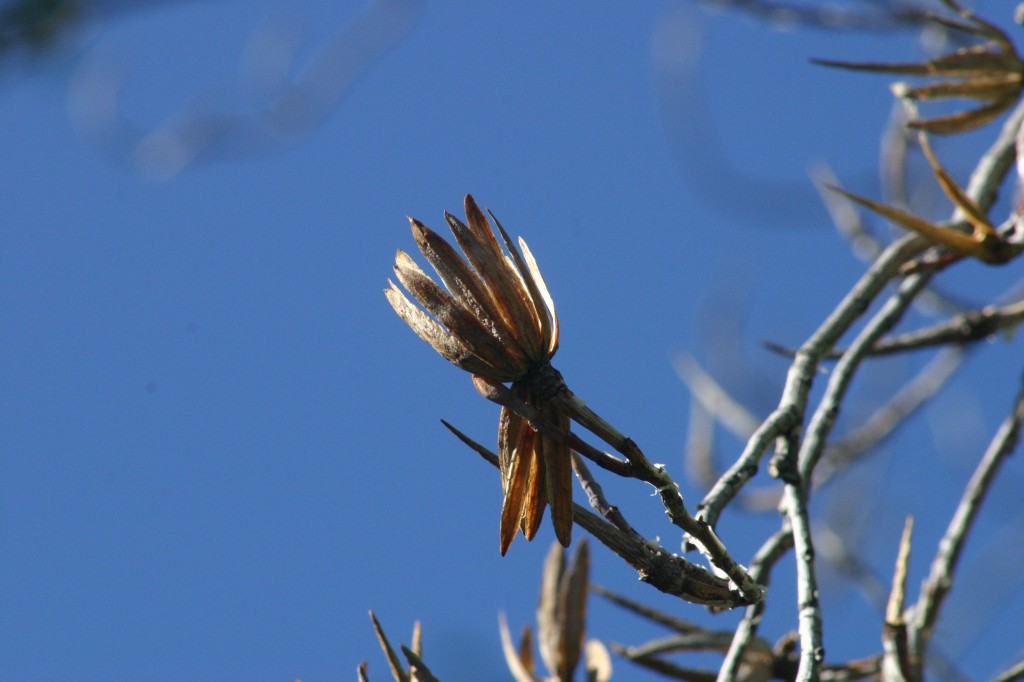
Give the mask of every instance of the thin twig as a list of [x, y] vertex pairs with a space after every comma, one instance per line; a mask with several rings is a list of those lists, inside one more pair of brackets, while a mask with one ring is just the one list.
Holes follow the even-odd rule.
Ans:
[[853, 30], [874, 32], [917, 29], [934, 18], [932, 14], [915, 2], [892, 2], [874, 10], [860, 8], [852, 9], [839, 6], [816, 6], [812, 4], [781, 2], [774, 0], [704, 0], [705, 4], [710, 4], [719, 9], [724, 6], [779, 25], [788, 26], [798, 25], [823, 29], [849, 31]]
[[722, 510], [756, 472], [761, 458], [767, 448], [778, 437], [796, 428], [802, 421], [810, 389], [821, 359], [856, 320], [860, 318], [883, 287], [896, 275], [903, 264], [926, 247], [928, 242], [914, 235], [907, 235], [890, 245], [872, 265], [822, 324], [797, 352], [788, 373], [780, 404], [759, 427], [736, 462], [723, 474], [697, 507], [699, 516], [714, 526]]
[[[950, 319], [928, 327], [897, 335], [879, 339], [867, 353], [871, 356], [882, 356], [946, 345], [962, 346], [989, 339], [1000, 332], [1011, 336], [1024, 321], [1024, 301], [1016, 301], [1003, 307], [989, 306], [982, 309], [964, 312]], [[762, 345], [774, 352], [791, 357], [796, 351], [770, 341], [763, 341]], [[844, 348], [838, 348], [825, 355], [822, 359], [838, 359], [848, 351]]]
[[[866, 223], [853, 201], [842, 195], [827, 188], [832, 187], [841, 187], [841, 183], [830, 167], [824, 164], [819, 164], [811, 169], [811, 180], [832, 220], [833, 225], [840, 236], [848, 242], [854, 255], [864, 262], [870, 263], [881, 253], [885, 246], [884, 241], [869, 231]], [[883, 149], [888, 148], [883, 143]]]
[[[796, 434], [785, 440], [772, 462], [785, 484], [783, 506], [793, 531], [797, 571], [797, 583], [801, 652], [796, 681], [817, 680], [823, 656], [821, 616], [814, 567], [814, 553], [807, 506], [808, 480], [821, 453], [849, 381], [858, 363], [868, 348], [899, 319], [916, 294], [924, 287], [929, 277], [927, 267], [906, 278], [896, 292], [861, 333], [837, 366], [808, 430], [808, 437], [796, 455]], [[1007, 172], [1012, 167], [1017, 132], [1024, 117], [1024, 105], [1020, 105], [1004, 126], [996, 143], [979, 163], [968, 187], [969, 196], [987, 211], [999, 185], [992, 176]], [[834, 344], [836, 332], [850, 316], [859, 317], [860, 311], [851, 310], [844, 313], [842, 303], [830, 317], [836, 325], [830, 330], [828, 320], [796, 354], [790, 373], [800, 377], [801, 355], [807, 353], [807, 364], [816, 368], [820, 355], [815, 356], [813, 350], [825, 352]], [[802, 375], [804, 383], [795, 385], [787, 381], [787, 392], [792, 387], [797, 400], [793, 404], [802, 415], [812, 374]], [[833, 340], [826, 349], [813, 345], [817, 337]], [[871, 291], [872, 285], [863, 278], [858, 284]], [[889, 247], [874, 265], [884, 261]], [[905, 243], [906, 237], [895, 244]]]
[[605, 468], [621, 475], [636, 478], [654, 486], [664, 505], [670, 520], [688, 535], [713, 565], [729, 577], [743, 596], [744, 603], [753, 603], [763, 598], [763, 590], [730, 555], [709, 524], [692, 516], [686, 508], [678, 487], [663, 465], [652, 464], [633, 441], [619, 432], [564, 386], [551, 400], [561, 411], [599, 437], [625, 456], [628, 462], [623, 462], [589, 445], [573, 434], [545, 421], [535, 407], [526, 403], [499, 382], [475, 382], [477, 390], [485, 397], [511, 410], [528, 421], [534, 429], [568, 444], [573, 449]]
[[622, 434], [592, 410], [572, 392], [567, 389], [558, 393], [554, 401], [569, 417], [589, 430], [626, 457], [632, 468], [633, 476], [654, 486], [672, 523], [686, 532], [710, 562], [730, 579], [748, 602], [753, 603], [763, 598], [763, 589], [751, 579], [745, 569], [731, 557], [726, 548], [708, 523], [691, 515], [686, 508], [678, 486], [668, 473], [664, 466], [652, 464], [633, 441]]
[[716, 674], [710, 671], [683, 667], [660, 658], [640, 656], [634, 653], [631, 648], [612, 643], [609, 645], [615, 653], [637, 665], [656, 672], [664, 677], [692, 682], [714, 682]]
[[947, 321], [923, 329], [889, 338], [879, 340], [870, 351], [870, 355], [885, 355], [943, 345], [952, 345], [963, 346], [975, 342], [987, 340], [999, 333], [1012, 334], [1024, 321], [1024, 301], [1017, 301], [1011, 304], [999, 307], [989, 306], [979, 310], [962, 313]]
[[622, 513], [616, 506], [610, 504], [605, 497], [601, 486], [592, 475], [585, 463], [576, 452], [572, 452], [572, 466], [582, 487], [587, 495], [590, 506], [606, 520], [623, 532], [640, 536], [638, 532], [631, 526]]
[[923, 584], [921, 594], [915, 607], [909, 634], [913, 657], [919, 662], [924, 660], [925, 649], [947, 594], [952, 588], [955, 569], [973, 523], [988, 492], [1001, 464], [1017, 445], [1024, 416], [1024, 381], [1020, 389], [1010, 413], [996, 433], [967, 486], [950, 523], [940, 543], [928, 577]]
[[869, 348], [886, 332], [899, 321], [917, 294], [927, 284], [929, 273], [922, 271], [906, 278], [898, 288], [897, 293], [892, 296], [861, 332], [834, 368], [830, 376], [825, 393], [813, 415], [799, 454], [800, 477], [804, 480], [809, 480], [818, 461], [822, 454], [850, 382]]
[[704, 629], [697, 625], [630, 599], [601, 586], [591, 583], [590, 590], [617, 605], [633, 613], [678, 632], [682, 633], [691, 632]]
[[676, 357], [673, 365], [676, 373], [686, 385], [694, 397], [722, 424], [738, 437], [744, 440], [748, 439], [756, 430], [760, 424], [760, 420], [731, 396], [725, 390], [691, 355], [684, 353]]

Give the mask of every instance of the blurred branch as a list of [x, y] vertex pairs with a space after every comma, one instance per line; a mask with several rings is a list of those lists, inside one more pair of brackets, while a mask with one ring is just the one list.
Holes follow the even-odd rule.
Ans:
[[964, 352], [958, 348], [947, 348], [938, 353], [927, 365], [896, 392], [890, 400], [875, 411], [863, 422], [843, 437], [828, 445], [820, 463], [815, 470], [813, 480], [815, 488], [823, 486], [834, 476], [848, 467], [859, 458], [869, 452], [884, 440], [913, 413], [925, 404], [944, 386], [963, 362]]
[[1024, 660], [1022, 660], [1001, 673], [993, 679], [993, 682], [1015, 682], [1024, 679]]
[[929, 21], [931, 15], [926, 7], [916, 2], [889, 1], [834, 3], [825, 5], [814, 3], [782, 2], [771, 0], [701, 0], [701, 3], [717, 8], [725, 7], [732, 10], [741, 12], [780, 27], [799, 27], [841, 31], [863, 31], [878, 32], [914, 29]]
[[[93, 60], [84, 63], [79, 69], [72, 86], [71, 111], [86, 135], [113, 158], [133, 171], [150, 178], [164, 180], [171, 178], [200, 160], [260, 154], [289, 145], [305, 137], [342, 101], [354, 84], [411, 31], [420, 12], [423, 0], [372, 0], [358, 17], [313, 56], [292, 81], [275, 85], [276, 98], [247, 112], [221, 111], [201, 99], [184, 108], [178, 119], [152, 130], [143, 130], [126, 120], [117, 107], [125, 78], [113, 67]], [[286, 74], [294, 69], [289, 63], [273, 67], [274, 74]]]
[[15, 0], [0, 9], [0, 58], [6, 57], [9, 53], [20, 48], [33, 52], [38, 52], [56, 42], [59, 36], [76, 24], [83, 9], [80, 2], [72, 0]]

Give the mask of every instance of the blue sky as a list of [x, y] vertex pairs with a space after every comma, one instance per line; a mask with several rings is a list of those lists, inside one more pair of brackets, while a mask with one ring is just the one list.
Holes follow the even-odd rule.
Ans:
[[[776, 30], [745, 17], [674, 2], [391, 2], [399, 16], [374, 27], [395, 45], [363, 68], [333, 74], [353, 84], [311, 124], [271, 130], [252, 113], [274, 95], [247, 89], [242, 56], [270, 57], [291, 39], [299, 68], [337, 43], [365, 36], [362, 3], [170, 2], [131, 12], [103, 11], [43, 59], [12, 57], [0, 72], [0, 210], [4, 247], [0, 251], [0, 677], [15, 680], [349, 680], [363, 658], [376, 681], [389, 678], [365, 612], [375, 609], [393, 639], [407, 642], [414, 619], [424, 621], [427, 660], [444, 680], [503, 679], [496, 613], [506, 610], [514, 629], [533, 619], [541, 562], [554, 536], [547, 526], [532, 544], [518, 538], [505, 558], [498, 556], [498, 476], [442, 428], [442, 417], [485, 444], [495, 440], [497, 410], [397, 319], [382, 295], [396, 248], [414, 251], [406, 214], [441, 229], [443, 209], [458, 212], [467, 191], [529, 242], [558, 306], [563, 333], [556, 364], [574, 391], [681, 479], [689, 398], [672, 365], [683, 351], [701, 360], [758, 415], [774, 407], [787, 363], [759, 348], [758, 338], [797, 345], [835, 304], [864, 268], [833, 230], [808, 181], [809, 166], [826, 162], [851, 190], [877, 195], [879, 138], [892, 106], [885, 79], [812, 67], [808, 57], [915, 59], [922, 53], [915, 36]], [[1014, 345], [998, 340], [981, 348], [945, 396], [841, 487], [815, 498], [816, 511], [857, 539], [858, 552], [886, 584], [905, 514], [918, 514], [912, 595], [979, 453], [1012, 401], [1021, 367]], [[1023, 473], [1017, 456], [994, 491], [962, 570], [974, 586], [954, 594], [936, 640], [973, 679], [988, 676], [1019, 657], [1024, 608], [1015, 543], [1024, 522], [1014, 497]], [[827, 657], [835, 662], [877, 652], [882, 616], [828, 566], [822, 568]], [[142, 164], [131, 134], [202, 119], [217, 133], [190, 165]], [[698, 607], [664, 600], [597, 546], [593, 580], [693, 620], [731, 629], [738, 614], [710, 617]], [[848, 422], [866, 414], [925, 361], [915, 357], [873, 364], [857, 384]], [[607, 479], [607, 491], [644, 533], [674, 546], [673, 532], [646, 486]], [[987, 303], [1014, 275], [967, 264], [939, 281], [969, 300]], [[590, 634], [634, 644], [661, 633], [594, 600]], [[744, 562], [778, 521], [739, 513], [723, 518], [721, 536]], [[795, 623], [789, 564], [777, 573], [763, 635], [773, 642]], [[961, 179], [992, 130], [936, 147]], [[120, 71], [119, 128], [102, 127], [102, 89]], [[742, 445], [722, 433], [719, 457], [729, 462]], [[617, 660], [618, 679], [649, 679]], [[982, 9], [1001, 20], [1006, 8], [987, 2]], [[690, 503], [703, 492], [686, 483]]]

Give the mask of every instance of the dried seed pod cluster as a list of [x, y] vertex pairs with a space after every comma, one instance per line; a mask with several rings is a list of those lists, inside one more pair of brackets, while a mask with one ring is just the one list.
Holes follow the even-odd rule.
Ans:
[[[549, 362], [558, 347], [559, 329], [553, 301], [526, 242], [519, 240], [519, 250], [497, 220], [493, 219], [503, 242], [499, 243], [490, 223], [471, 196], [465, 196], [466, 224], [447, 212], [445, 218], [464, 256], [423, 223], [410, 218], [412, 233], [422, 254], [430, 262], [445, 287], [438, 286], [404, 251], [397, 251], [394, 269], [400, 283], [422, 307], [415, 305], [393, 282], [385, 294], [396, 312], [417, 334], [448, 361], [473, 374], [475, 383], [487, 385], [509, 382], [516, 397], [537, 409], [543, 421], [567, 433], [570, 418], [558, 411], [548, 399], [565, 386]], [[539, 433], [523, 418], [503, 406], [499, 422], [499, 454], [504, 498], [500, 526], [500, 552], [504, 554], [520, 528], [528, 540], [536, 535], [546, 506], [550, 506], [556, 536], [565, 547], [570, 544], [572, 523], [572, 477], [569, 447], [549, 435]]]

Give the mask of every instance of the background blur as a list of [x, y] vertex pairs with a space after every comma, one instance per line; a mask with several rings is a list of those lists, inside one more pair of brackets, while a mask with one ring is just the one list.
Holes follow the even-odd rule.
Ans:
[[[383, 295], [396, 247], [414, 251], [406, 214], [441, 229], [443, 209], [458, 213], [467, 191], [531, 244], [558, 306], [564, 336], [555, 362], [574, 391], [683, 480], [689, 397], [672, 364], [691, 353], [759, 417], [775, 406], [788, 362], [759, 347], [760, 338], [797, 346], [864, 270], [832, 226], [809, 180], [809, 167], [826, 162], [851, 190], [877, 197], [879, 144], [893, 105], [886, 78], [830, 71], [807, 63], [810, 57], [907, 61], [922, 58], [940, 37], [913, 31], [833, 31], [780, 24], [682, 2], [265, 1], [78, 2], [29, 33], [12, 30], [31, 3], [5, 1], [0, 59], [0, 678], [7, 680], [348, 680], [364, 658], [374, 680], [390, 679], [366, 614], [374, 608], [393, 641], [408, 642], [413, 620], [424, 621], [426, 661], [445, 681], [505, 679], [496, 615], [504, 609], [515, 632], [533, 618], [542, 559], [554, 537], [547, 523], [533, 544], [518, 538], [505, 558], [498, 555], [498, 474], [442, 429], [442, 417], [485, 444], [494, 444], [498, 410], [396, 318]], [[1019, 345], [997, 340], [978, 350], [945, 393], [871, 460], [813, 499], [816, 513], [847, 540], [868, 573], [887, 587], [905, 514], [917, 515], [911, 577], [913, 598], [969, 474], [1012, 400], [1021, 370]], [[985, 507], [940, 627], [941, 650], [969, 680], [988, 677], [1022, 655], [1021, 458], [1012, 458]], [[879, 651], [882, 614], [837, 566], [821, 566], [827, 660], [842, 661]], [[594, 545], [593, 581], [696, 621], [732, 629], [739, 613], [711, 617], [698, 607], [665, 599], [608, 552]], [[928, 358], [913, 356], [872, 363], [858, 382], [840, 431], [887, 397]], [[674, 534], [650, 489], [604, 477], [607, 493], [642, 532], [675, 546]], [[1012, 284], [1016, 275], [970, 263], [939, 276], [938, 285], [981, 305]], [[588, 634], [624, 644], [666, 634], [593, 598]], [[779, 520], [735, 511], [724, 518], [719, 532], [738, 559], [746, 561]], [[789, 560], [777, 569], [762, 635], [774, 642], [795, 624]], [[936, 148], [961, 181], [995, 133], [994, 127]], [[977, 9], [1018, 36], [1007, 3], [986, 2]], [[919, 194], [947, 216], [949, 207], [923, 174]], [[742, 445], [722, 432], [717, 446], [721, 463], [732, 461]], [[655, 678], [616, 660], [618, 680]], [[692, 484], [683, 490], [692, 505], [704, 491]]]

